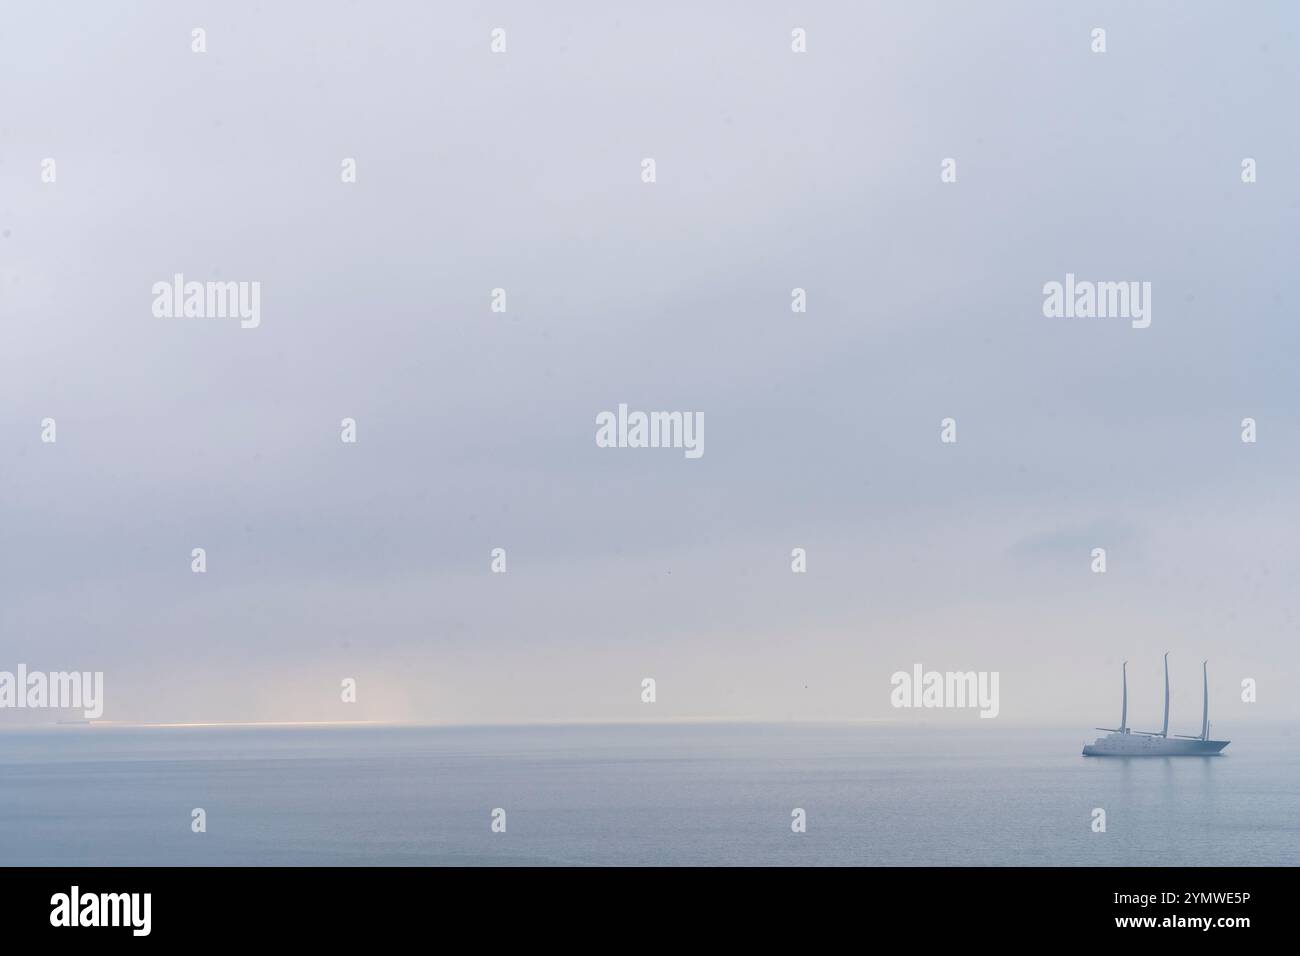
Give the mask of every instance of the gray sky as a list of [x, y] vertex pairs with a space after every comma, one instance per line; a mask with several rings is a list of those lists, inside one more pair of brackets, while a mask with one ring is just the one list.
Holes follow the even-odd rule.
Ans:
[[[889, 674], [912, 668], [1001, 671], [1002, 719], [1113, 721], [1120, 659], [1130, 659], [1133, 723], [1158, 720], [1159, 654], [1171, 650], [1176, 731], [1199, 722], [1199, 660], [1209, 657], [1218, 722], [1296, 718], [1300, 420], [1296, 408], [1298, 214], [1300, 18], [1287, 4], [788, 3], [156, 4], [9, 5], [0, 15], [0, 669], [104, 670], [107, 718], [118, 720], [824, 718], [918, 718], [889, 708]], [[594, 416], [618, 406], [704, 412], [706, 454], [596, 448]], [[261, 282], [261, 324], [153, 317], [151, 285], [173, 275]], [[1041, 286], [1065, 276], [1153, 283], [1153, 323], [1043, 317]], [[1259, 703], [1238, 702], [1241, 678], [1259, 681]], [[1089, 572], [1091, 548], [1108, 548], [1108, 574]], [[339, 419], [358, 420], [358, 444], [339, 442]], [[358, 679], [358, 704], [338, 701], [342, 677]], [[488, 572], [493, 547], [508, 549], [508, 574]], [[808, 549], [808, 574], [790, 573], [791, 548]], [[508, 53], [489, 53], [489, 30], [507, 29]], [[509, 313], [489, 312], [492, 288], [508, 289]], [[958, 419], [958, 444], [938, 442], [945, 416]], [[790, 313], [793, 287], [808, 289], [809, 313]], [[342, 158], [357, 158], [358, 183], [339, 183]], [[190, 573], [191, 548], [207, 548], [208, 573]], [[1243, 417], [1258, 419], [1258, 444], [1239, 441]], [[1257, 159], [1259, 182], [1240, 183], [1241, 158]], [[942, 158], [957, 159], [958, 183], [939, 183]], [[808, 53], [790, 52], [791, 28], [808, 30]], [[644, 676], [658, 680], [658, 703], [639, 702]], [[42, 418], [58, 420], [57, 444], [40, 443]], [[194, 26], [207, 28], [207, 54], [189, 51]], [[658, 182], [639, 182], [641, 158], [656, 159]], [[1107, 29], [1107, 53], [1089, 51], [1095, 26]], [[40, 182], [44, 157], [57, 160], [57, 183]]]

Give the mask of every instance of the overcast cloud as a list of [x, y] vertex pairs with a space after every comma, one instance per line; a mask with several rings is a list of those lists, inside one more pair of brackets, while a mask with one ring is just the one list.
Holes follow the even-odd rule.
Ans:
[[[6, 4], [0, 26], [0, 668], [104, 670], [107, 719], [152, 721], [389, 719], [483, 721], [713, 717], [890, 718], [889, 675], [898, 669], [999, 670], [1005, 720], [1114, 720], [1120, 660], [1128, 659], [1135, 722], [1158, 713], [1159, 654], [1171, 651], [1177, 722], [1196, 723], [1199, 661], [1209, 657], [1216, 715], [1223, 722], [1296, 717], [1300, 421], [1296, 408], [1300, 17], [1288, 5], [1092, 4], [822, 3], [146, 4], [119, 11], [100, 4]], [[707, 453], [597, 449], [594, 416], [619, 406], [704, 412]], [[174, 275], [262, 283], [261, 323], [153, 317], [151, 286]], [[1065, 277], [1152, 282], [1152, 323], [1043, 317], [1042, 286]], [[1243, 677], [1259, 680], [1258, 704], [1237, 701]], [[489, 53], [489, 30], [507, 29], [508, 54]], [[358, 704], [338, 702], [343, 677], [358, 679]], [[957, 419], [959, 443], [940, 444], [939, 421]], [[1089, 572], [1091, 548], [1107, 548], [1108, 573]], [[1092, 27], [1107, 28], [1108, 53], [1089, 52]], [[508, 574], [488, 572], [494, 547], [508, 550]], [[808, 549], [808, 574], [790, 573], [793, 547]], [[939, 183], [942, 158], [958, 160], [958, 183]], [[790, 313], [792, 288], [807, 288], [808, 314]], [[1258, 160], [1258, 183], [1240, 183], [1242, 157]], [[488, 311], [494, 287], [508, 289], [508, 313]], [[790, 53], [794, 26], [808, 29], [808, 53]], [[358, 443], [340, 442], [341, 418], [357, 419]], [[638, 697], [645, 676], [659, 682], [653, 709]], [[190, 52], [192, 27], [207, 29], [208, 53]], [[340, 183], [342, 158], [357, 158], [358, 182]], [[190, 573], [193, 547], [207, 549], [208, 573]], [[640, 183], [641, 158], [656, 159], [658, 182]], [[1258, 443], [1239, 440], [1245, 416], [1258, 420]], [[44, 417], [57, 419], [57, 444], [39, 441]], [[57, 159], [57, 183], [40, 182], [44, 157]]]

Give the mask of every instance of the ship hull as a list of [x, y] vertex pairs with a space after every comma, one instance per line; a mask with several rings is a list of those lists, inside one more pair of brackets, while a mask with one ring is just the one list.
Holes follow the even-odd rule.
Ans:
[[1112, 734], [1085, 745], [1081, 754], [1087, 756], [1113, 756], [1128, 757], [1151, 756], [1210, 756], [1219, 754], [1231, 741], [1168, 738], [1135, 734]]

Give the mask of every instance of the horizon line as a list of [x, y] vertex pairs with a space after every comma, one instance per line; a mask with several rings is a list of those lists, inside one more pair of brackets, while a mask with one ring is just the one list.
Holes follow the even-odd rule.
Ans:
[[[1046, 722], [1028, 718], [1009, 718], [996, 722], [968, 722], [955, 715], [938, 719], [842, 718], [816, 718], [690, 715], [679, 717], [653, 718], [558, 718], [503, 720], [375, 720], [329, 721], [290, 720], [280, 721], [121, 721], [105, 720], [53, 721], [45, 723], [0, 723], [0, 732], [48, 728], [167, 729], [230, 728], [337, 728], [360, 727], [421, 728], [480, 728], [592, 726], [741, 725], [795, 725], [806, 724], [871, 725], [903, 728], [909, 726], [944, 729], [975, 726], [992, 728], [997, 725], [1034, 726], [1046, 729], [1072, 727], [1080, 721], [1058, 719]], [[1259, 721], [1258, 724], [1283, 724], [1300, 722], [1298, 718], [1281, 718], [1271, 721]]]

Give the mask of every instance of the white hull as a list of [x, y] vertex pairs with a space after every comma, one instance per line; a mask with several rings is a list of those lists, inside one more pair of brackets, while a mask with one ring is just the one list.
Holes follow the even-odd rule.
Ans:
[[1203, 756], [1219, 754], [1231, 741], [1171, 738], [1129, 733], [1123, 734], [1113, 733], [1097, 739], [1091, 744], [1085, 744], [1081, 753], [1086, 756]]

